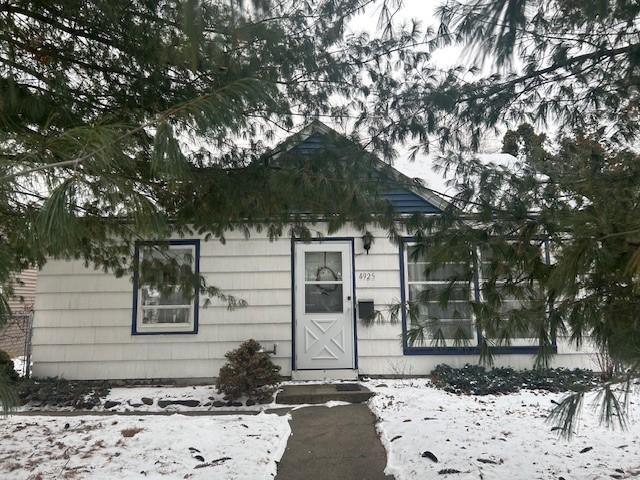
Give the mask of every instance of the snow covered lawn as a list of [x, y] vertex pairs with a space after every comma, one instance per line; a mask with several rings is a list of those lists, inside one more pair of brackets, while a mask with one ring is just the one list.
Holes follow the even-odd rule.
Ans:
[[[370, 401], [370, 407], [379, 420], [377, 427], [388, 454], [387, 473], [395, 476], [396, 480], [435, 478], [460, 480], [473, 479], [553, 479], [640, 478], [640, 407], [636, 396], [631, 407], [632, 420], [627, 431], [612, 431], [598, 425], [598, 415], [591, 410], [587, 399], [579, 430], [571, 440], [561, 439], [546, 420], [546, 416], [563, 394], [525, 391], [515, 394], [496, 396], [458, 396], [431, 387], [428, 380], [372, 380], [365, 385], [377, 393]], [[431, 451], [437, 463], [422, 454]]]
[[262, 413], [257, 415], [201, 416], [194, 417], [181, 415], [136, 417], [119, 415], [70, 417], [14, 416], [0, 420], [0, 476], [3, 480], [64, 478], [101, 480], [165, 478], [172, 479], [273, 479], [276, 474], [276, 462], [280, 460], [290, 434], [289, 417]]

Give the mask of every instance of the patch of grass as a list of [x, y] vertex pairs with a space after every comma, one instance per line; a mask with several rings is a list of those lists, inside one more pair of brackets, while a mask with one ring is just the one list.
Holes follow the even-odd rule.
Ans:
[[451, 393], [477, 395], [502, 394], [514, 393], [524, 389], [529, 390], [541, 390], [553, 392], [581, 391], [599, 384], [599, 375], [591, 370], [581, 369], [570, 370], [561, 368], [551, 369], [516, 370], [509, 368], [496, 368], [488, 370], [478, 365], [466, 365], [462, 368], [454, 368], [447, 365], [439, 365], [431, 373], [432, 385]]
[[131, 427], [133, 428], [129, 428], [121, 430], [121, 433], [124, 438], [131, 438], [133, 437], [137, 434], [143, 431], [145, 429], [138, 427]]

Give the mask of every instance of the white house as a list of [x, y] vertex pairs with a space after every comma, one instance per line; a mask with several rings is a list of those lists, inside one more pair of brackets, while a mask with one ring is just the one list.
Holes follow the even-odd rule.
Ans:
[[[468, 331], [468, 347], [421, 345], [410, 345], [406, 337], [407, 317], [396, 323], [385, 322], [367, 326], [359, 318], [372, 309], [408, 300], [426, 284], [435, 289], [447, 279], [421, 274], [420, 261], [412, 261], [406, 253], [411, 247], [411, 238], [405, 238], [399, 245], [389, 240], [385, 231], [372, 229], [374, 240], [368, 251], [361, 231], [347, 227], [329, 236], [322, 222], [313, 226], [326, 236], [308, 243], [285, 237], [271, 242], [264, 233], [253, 231], [249, 239], [239, 233], [228, 233], [226, 244], [200, 237], [172, 239], [170, 249], [176, 257], [187, 261], [206, 278], [208, 283], [247, 301], [248, 307], [230, 310], [218, 302], [204, 307], [202, 298], [187, 303], [176, 296], [165, 297], [132, 281], [85, 267], [81, 261], [50, 260], [38, 275], [33, 336], [33, 372], [36, 377], [56, 376], [71, 379], [212, 379], [225, 361], [224, 354], [249, 338], [257, 339], [282, 368], [282, 375], [298, 378], [353, 378], [357, 375], [425, 375], [441, 362], [456, 366], [478, 362], [478, 338], [469, 304], [475, 289], [468, 287], [469, 298], [461, 297], [444, 310], [435, 303], [427, 307], [447, 324], [447, 314], [454, 308], [463, 314], [450, 322]], [[387, 195], [399, 216], [416, 212], [438, 215], [446, 202], [432, 194], [400, 187]], [[534, 339], [522, 339], [496, 356], [496, 364], [521, 368], [531, 367], [536, 349]], [[577, 352], [559, 337], [554, 366], [593, 366], [589, 352]], [[295, 137], [304, 148], [314, 148], [330, 129], [317, 121]], [[136, 249], [135, 256], [153, 255], [143, 242]]]

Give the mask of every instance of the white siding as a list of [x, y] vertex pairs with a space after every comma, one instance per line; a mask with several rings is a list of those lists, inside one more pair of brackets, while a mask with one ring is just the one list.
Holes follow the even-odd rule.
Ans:
[[[131, 336], [133, 288], [130, 278], [121, 278], [86, 267], [79, 261], [49, 261], [38, 275], [33, 341], [34, 375], [39, 376], [58, 376], [71, 379], [211, 378], [216, 376], [224, 361], [224, 354], [248, 338], [255, 338], [270, 350], [275, 343], [278, 349], [273, 361], [282, 366], [282, 375], [291, 374], [291, 240], [286, 238], [271, 242], [262, 234], [253, 234], [249, 240], [232, 231], [223, 245], [216, 240], [201, 243], [200, 269], [208, 283], [246, 300], [248, 307], [231, 311], [218, 302], [200, 310], [198, 334]], [[457, 365], [477, 362], [473, 356], [403, 356], [401, 340], [401, 323], [367, 326], [357, 323], [359, 373], [373, 375], [428, 374], [435, 365], [442, 363]], [[388, 240], [383, 231], [374, 232], [375, 240], [369, 254], [364, 251], [360, 232], [345, 227], [331, 237], [354, 237], [356, 299], [373, 299], [377, 308], [400, 301], [399, 247]], [[591, 360], [588, 355], [572, 353], [561, 344], [557, 364], [567, 366], [584, 365]], [[498, 364], [519, 367], [531, 367], [531, 355], [509, 355], [498, 358]], [[374, 273], [376, 279], [359, 279], [359, 273]], [[323, 225], [317, 224], [313, 228], [327, 234]]]
[[225, 245], [216, 240], [206, 242], [201, 238], [200, 269], [208, 283], [249, 302], [249, 307], [230, 311], [218, 301], [199, 309], [199, 330], [197, 334], [138, 336], [131, 335], [133, 296], [133, 287], [130, 277], [121, 278], [87, 267], [80, 261], [48, 261], [39, 274], [33, 337], [34, 375], [39, 376], [59, 376], [72, 379], [193, 378], [214, 378], [224, 362], [224, 354], [248, 338], [255, 338], [270, 350], [275, 343], [278, 351], [273, 360], [283, 368], [283, 374], [289, 375], [291, 363], [291, 305], [290, 240], [286, 238], [271, 242], [263, 236], [248, 239], [231, 233]]

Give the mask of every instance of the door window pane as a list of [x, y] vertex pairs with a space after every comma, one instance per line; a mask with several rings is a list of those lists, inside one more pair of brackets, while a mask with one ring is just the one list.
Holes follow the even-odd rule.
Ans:
[[319, 282], [332, 281], [342, 281], [342, 252], [305, 252], [305, 281]]
[[342, 284], [305, 284], [305, 313], [336, 313], [343, 312], [343, 288]]

